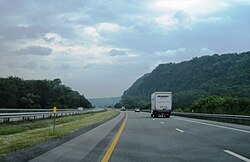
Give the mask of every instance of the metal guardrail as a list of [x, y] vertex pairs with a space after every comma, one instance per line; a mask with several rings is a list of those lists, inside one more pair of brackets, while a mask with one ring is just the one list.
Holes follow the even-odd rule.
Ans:
[[[15, 112], [49, 112], [54, 110], [52, 109], [24, 109], [10, 108], [0, 108], [0, 113]], [[57, 111], [74, 111], [79, 109], [57, 109]], [[87, 109], [86, 107], [85, 109]]]
[[[223, 122], [239, 124], [248, 125], [250, 125], [250, 116], [242, 115], [238, 115], [220, 114], [214, 114], [198, 113], [194, 113], [176, 112], [172, 112], [171, 114], [175, 116], [180, 116], [184, 117], [193, 118], [209, 120], [219, 121]], [[150, 110], [146, 109], [148, 110], [141, 110], [142, 112], [146, 112], [150, 113]]]
[[141, 112], [145, 112], [150, 113], [152, 112], [149, 110], [141, 109]]
[[[50, 109], [49, 108], [50, 112], [30, 112], [12, 113], [0, 113], [0, 122], [10, 122], [19, 121], [32, 120], [37, 119], [52, 118], [53, 114], [52, 110]], [[60, 110], [56, 112], [56, 116], [58, 117], [63, 116], [75, 115], [84, 114], [95, 112], [98, 112], [105, 111], [105, 109], [90, 109], [86, 110], [76, 110], [62, 111]]]
[[176, 112], [172, 112], [172, 115], [186, 117], [202, 119], [205, 119], [219, 121], [233, 123], [239, 124], [250, 125], [250, 116], [241, 115], [237, 115], [221, 114], [213, 114], [197, 113], [190, 113]]

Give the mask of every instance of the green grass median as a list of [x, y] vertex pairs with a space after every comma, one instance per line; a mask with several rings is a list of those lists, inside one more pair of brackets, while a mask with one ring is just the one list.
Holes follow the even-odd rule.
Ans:
[[56, 119], [56, 128], [54, 133], [52, 125], [53, 123], [53, 119], [38, 120], [25, 122], [13, 123], [0, 123], [0, 159], [5, 156], [12, 152], [46, 141], [64, 136], [68, 135], [82, 128], [90, 126], [94, 124], [107, 121], [113, 118], [120, 113], [114, 110], [109, 110], [109, 111], [78, 115], [65, 117], [61, 117]]

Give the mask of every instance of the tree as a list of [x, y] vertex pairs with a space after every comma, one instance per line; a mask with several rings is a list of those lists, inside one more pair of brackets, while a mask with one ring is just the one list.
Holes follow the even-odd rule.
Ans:
[[61, 84], [61, 80], [59, 78], [52, 80], [24, 80], [17, 77], [10, 77], [6, 78], [0, 78], [0, 107], [5, 108], [45, 108], [51, 108], [55, 106], [59, 108], [72, 108], [83, 107], [87, 108], [92, 107], [91, 103], [82, 95], [81, 95], [76, 91], [72, 91], [71, 88]]

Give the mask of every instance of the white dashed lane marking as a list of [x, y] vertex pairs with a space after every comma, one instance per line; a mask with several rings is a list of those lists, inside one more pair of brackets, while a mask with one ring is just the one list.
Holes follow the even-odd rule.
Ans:
[[176, 130], [182, 133], [185, 132], [183, 130], [176, 128]]
[[234, 128], [230, 127], [224, 126], [213, 124], [202, 122], [199, 121], [186, 119], [176, 118], [177, 120], [181, 120], [195, 123], [200, 124], [211, 126], [220, 128], [232, 130], [240, 132], [249, 133], [250, 133], [250, 131], [241, 129]]
[[242, 160], [246, 162], [250, 162], [250, 159], [247, 158], [233, 152], [229, 150], [222, 150], [225, 152], [233, 156]]

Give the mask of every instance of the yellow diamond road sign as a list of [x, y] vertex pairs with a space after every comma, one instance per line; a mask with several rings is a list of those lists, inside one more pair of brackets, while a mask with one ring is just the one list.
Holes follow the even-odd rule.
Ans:
[[53, 113], [56, 113], [57, 109], [55, 106], [53, 109]]

